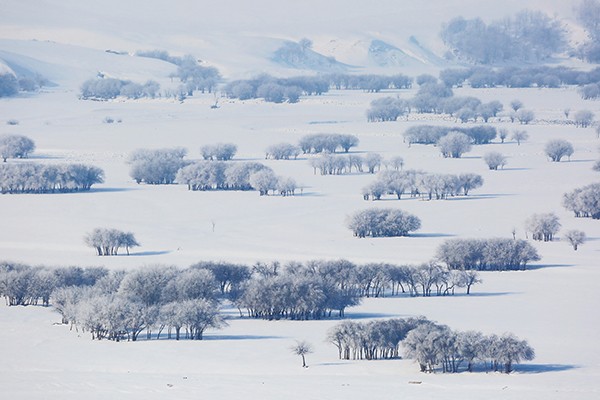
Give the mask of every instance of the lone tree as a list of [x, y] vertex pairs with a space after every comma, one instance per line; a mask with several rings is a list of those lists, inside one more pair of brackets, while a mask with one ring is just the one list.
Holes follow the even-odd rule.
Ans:
[[297, 341], [295, 345], [291, 347], [292, 352], [296, 355], [297, 355], [301, 356], [302, 360], [302, 367], [304, 368], [308, 368], [308, 366], [306, 362], [305, 356], [313, 352], [312, 347], [308, 342], [304, 341]]
[[512, 136], [513, 140], [515, 140], [519, 146], [522, 141], [526, 141], [528, 138], [529, 137], [526, 131], [520, 130], [515, 130]]
[[483, 157], [484, 160], [488, 166], [490, 170], [497, 170], [499, 166], [503, 168], [506, 163], [506, 157], [501, 154], [502, 153], [496, 152], [487, 152]]
[[552, 162], [560, 162], [564, 156], [570, 157], [574, 152], [573, 147], [571, 143], [565, 140], [560, 139], [548, 141], [545, 146], [544, 150], [546, 154]]
[[593, 122], [594, 118], [594, 113], [588, 110], [580, 110], [574, 114], [574, 121], [577, 127], [583, 127], [583, 128], [591, 126]]
[[447, 158], [449, 157], [454, 158], [460, 158], [462, 154], [471, 150], [471, 138], [467, 135], [461, 132], [449, 132], [448, 134], [442, 137], [438, 140], [437, 144], [443, 156]]
[[586, 239], [586, 235], [583, 231], [575, 230], [570, 230], [565, 233], [565, 237], [573, 247], [574, 250], [577, 251], [579, 245], [584, 243]]

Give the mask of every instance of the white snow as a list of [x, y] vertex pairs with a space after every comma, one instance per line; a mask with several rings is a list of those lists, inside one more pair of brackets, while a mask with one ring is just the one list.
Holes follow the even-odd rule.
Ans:
[[[37, 142], [33, 162], [85, 162], [105, 169], [106, 183], [95, 186], [90, 194], [0, 195], [0, 254], [3, 259], [38, 265], [104, 265], [112, 269], [131, 269], [153, 264], [186, 266], [205, 259], [244, 262], [348, 258], [356, 262], [420, 263], [431, 259], [438, 245], [449, 237], [510, 237], [514, 227], [518, 238], [524, 238], [523, 221], [534, 212], [556, 212], [563, 226], [555, 242], [534, 244], [543, 258], [532, 271], [482, 274], [484, 281], [471, 296], [369, 299], [348, 311], [348, 317], [362, 320], [423, 315], [457, 329], [472, 329], [490, 333], [513, 332], [536, 348], [536, 360], [518, 367], [516, 374], [422, 375], [410, 360], [339, 362], [334, 346], [324, 342], [327, 329], [338, 321], [259, 321], [236, 318], [237, 310], [225, 310], [231, 318], [227, 328], [209, 333], [204, 341], [144, 341], [133, 343], [97, 342], [60, 324], [60, 315], [41, 307], [0, 307], [0, 383], [2, 398], [32, 399], [109, 398], [147, 399], [162, 398], [332, 399], [375, 398], [597, 399], [600, 395], [599, 290], [600, 226], [596, 220], [575, 218], [561, 206], [562, 193], [599, 180], [591, 166], [600, 156], [595, 130], [565, 125], [564, 108], [592, 110], [600, 119], [600, 103], [581, 100], [575, 88], [547, 89], [458, 89], [456, 95], [473, 95], [485, 101], [499, 99], [507, 109], [511, 100], [519, 99], [537, 115], [531, 126], [494, 121], [495, 128], [525, 129], [531, 138], [519, 146], [512, 141], [475, 147], [461, 159], [443, 159], [435, 147], [403, 144], [402, 134], [407, 127], [423, 123], [445, 125], [454, 122], [437, 117], [411, 115], [407, 122], [366, 123], [365, 112], [371, 100], [383, 96], [412, 97], [414, 89], [374, 94], [338, 90], [291, 105], [222, 99], [215, 110], [213, 94], [197, 95], [181, 103], [169, 99], [99, 102], [77, 100], [80, 84], [100, 71], [122, 79], [155, 80], [166, 86], [174, 66], [158, 60], [106, 53], [107, 49], [129, 52], [159, 48], [178, 54], [191, 53], [222, 69], [229, 76], [249, 76], [258, 71], [279, 71], [265, 59], [284, 40], [314, 39], [314, 49], [353, 65], [362, 58], [350, 45], [378, 38], [401, 48], [411, 34], [433, 51], [438, 49], [438, 25], [456, 15], [494, 19], [525, 7], [572, 17], [572, 3], [555, 1], [507, 1], [492, 5], [477, 1], [430, 1], [425, 12], [421, 5], [400, 5], [395, 0], [349, 5], [342, 1], [285, 3], [267, 0], [211, 2], [182, 1], [149, 5], [145, 2], [5, 1], [0, 16], [0, 57], [40, 73], [59, 84], [36, 95], [0, 100], [0, 133], [24, 134]], [[315, 176], [305, 155], [294, 161], [264, 160], [264, 149], [272, 143], [297, 141], [302, 135], [321, 132], [349, 133], [361, 138], [357, 152], [378, 151], [386, 158], [401, 154], [407, 168], [449, 173], [474, 172], [483, 175], [485, 184], [464, 198], [430, 202], [412, 199], [365, 202], [359, 190], [374, 179], [373, 175]], [[199, 158], [200, 145], [229, 141], [238, 144], [236, 159], [264, 161], [280, 175], [293, 177], [304, 186], [302, 195], [261, 197], [255, 192], [189, 192], [185, 187], [137, 185], [128, 176], [127, 154], [136, 148], [187, 147], [191, 159]], [[424, 227], [412, 238], [356, 239], [343, 223], [353, 211], [371, 207], [397, 207], [420, 216]], [[142, 245], [131, 256], [99, 257], [82, 243], [84, 234], [97, 226], [133, 231]], [[542, 152], [545, 142], [558, 137], [571, 141], [576, 149], [570, 161], [550, 164]], [[288, 350], [297, 338], [312, 342], [316, 353], [308, 355], [309, 370]], [[505, 170], [489, 171], [480, 156], [494, 149], [509, 157]], [[576, 252], [559, 237], [570, 228], [584, 230], [590, 239]], [[299, 16], [303, 24], [290, 24], [289, 15]], [[123, 122], [110, 124], [102, 123], [107, 115]], [[18, 125], [6, 125], [8, 119], [20, 121]]]

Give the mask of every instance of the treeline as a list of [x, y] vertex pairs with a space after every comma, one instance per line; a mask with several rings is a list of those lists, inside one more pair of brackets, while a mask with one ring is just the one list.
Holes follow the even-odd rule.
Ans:
[[404, 140], [410, 144], [436, 144], [443, 137], [447, 135], [451, 132], [458, 132], [463, 133], [468, 136], [472, 144], [480, 145], [481, 144], [489, 144], [497, 135], [497, 131], [495, 127], [484, 125], [466, 128], [460, 127], [449, 127], [426, 125], [416, 125], [408, 128], [404, 133]]
[[450, 86], [440, 82], [434, 77], [430, 75], [421, 75], [416, 79], [420, 85], [419, 90], [413, 98], [407, 100], [391, 97], [376, 99], [372, 101], [366, 113], [369, 122], [395, 121], [400, 117], [414, 112], [419, 113], [447, 114], [454, 117], [459, 121], [464, 122], [481, 120], [486, 123], [491, 117], [497, 117], [498, 113], [503, 110], [503, 105], [496, 100], [485, 103], [475, 97], [467, 96], [455, 96]]
[[473, 19], [455, 18], [444, 25], [440, 35], [445, 44], [449, 47], [448, 57], [463, 60], [477, 64], [496, 64], [510, 62], [537, 62], [545, 60], [555, 54], [560, 53], [567, 48], [567, 40], [565, 31], [558, 19], [548, 17], [545, 13], [538, 11], [524, 10], [511, 17], [506, 18], [487, 24], [478, 18]]
[[10, 72], [0, 73], [0, 98], [5, 97], [9, 97], [17, 95], [19, 91], [28, 92], [33, 92], [39, 90], [41, 87], [49, 85], [49, 81], [40, 75], [36, 74], [33, 76], [19, 76], [11, 71]]
[[418, 197], [429, 200], [438, 200], [461, 195], [467, 196], [470, 190], [478, 188], [483, 185], [483, 178], [479, 175], [471, 173], [465, 173], [457, 175], [451, 174], [441, 174], [429, 173], [417, 170], [407, 170], [403, 171], [393, 170], [380, 171], [377, 176], [376, 180], [364, 188], [362, 192], [364, 200], [381, 200], [382, 196], [387, 195], [394, 195], [400, 200], [404, 194], [408, 194], [412, 197]]
[[394, 319], [364, 323], [349, 321], [344, 321], [328, 330], [327, 340], [337, 347], [339, 360], [359, 359], [374, 360], [399, 358], [403, 348], [405, 357], [415, 360], [419, 365], [420, 371], [432, 373], [440, 370], [444, 373], [455, 373], [465, 370], [472, 373], [480, 365], [482, 371], [502, 371], [506, 373], [512, 372], [515, 364], [535, 358], [535, 353], [526, 340], [521, 340], [509, 332], [500, 336], [494, 334], [486, 335], [476, 331], [454, 331], [445, 325], [441, 325], [422, 317], [418, 318]]
[[359, 140], [356, 136], [348, 134], [334, 134], [336, 133], [326, 134], [312, 134], [303, 136], [299, 141], [299, 146], [303, 153], [307, 154], [310, 153], [317, 153], [326, 152], [333, 153], [340, 149], [347, 153], [349, 149], [358, 145]]
[[440, 71], [439, 79], [448, 87], [461, 87], [467, 84], [473, 88], [500, 87], [522, 88], [533, 87], [539, 87], [556, 88], [562, 85], [584, 85], [600, 81], [600, 68], [596, 68], [589, 71], [578, 70], [563, 66], [507, 67], [500, 67], [496, 68], [481, 66], [469, 68], [451, 68]]
[[[310, 163], [316, 175], [317, 171], [322, 175], [339, 175], [352, 173], [353, 168], [358, 173], [366, 172], [373, 174], [381, 168], [381, 164], [385, 162], [380, 154], [376, 153], [368, 153], [363, 156], [358, 154], [342, 155], [335, 155], [323, 152], [320, 156], [310, 159]], [[388, 164], [393, 164], [394, 169], [397, 164], [394, 164], [395, 159], [391, 159]]]
[[421, 196], [420, 197], [428, 200], [437, 199], [446, 199], [450, 196], [456, 196], [461, 194], [468, 195], [470, 190], [482, 186], [483, 180], [480, 175], [468, 173], [458, 175], [446, 174], [435, 174], [414, 170], [408, 170], [404, 171], [382, 171], [378, 176], [376, 181], [363, 189], [363, 196], [365, 200], [371, 199], [376, 200], [380, 200], [383, 195], [387, 194], [396, 195], [399, 200], [403, 194], [408, 193], [413, 197]]
[[64, 193], [90, 190], [91, 186], [104, 181], [104, 171], [97, 167], [80, 164], [49, 164], [20, 163], [16, 164], [5, 164], [0, 166], [0, 192], [3, 194], [34, 193]]
[[267, 74], [263, 74], [251, 79], [243, 80], [237, 80], [230, 82], [224, 87], [224, 91], [227, 97], [242, 100], [261, 98], [268, 102], [281, 103], [285, 101], [292, 103], [298, 102], [301, 95], [320, 95], [329, 91], [329, 82], [318, 76], [300, 76], [289, 78], [276, 78]]
[[80, 98], [86, 100], [107, 100], [114, 99], [120, 96], [131, 99], [148, 98], [154, 98], [157, 96], [160, 86], [157, 82], [150, 80], [143, 84], [137, 83], [132, 81], [106, 77], [103, 75], [87, 80], [82, 84], [80, 91]]

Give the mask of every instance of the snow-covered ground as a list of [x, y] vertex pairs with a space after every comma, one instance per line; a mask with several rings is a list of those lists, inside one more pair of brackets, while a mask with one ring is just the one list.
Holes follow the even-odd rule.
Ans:
[[[404, 144], [402, 134], [408, 127], [424, 123], [450, 126], [454, 121], [437, 117], [412, 115], [408, 120], [388, 123], [366, 123], [365, 111], [373, 99], [384, 96], [412, 97], [414, 89], [371, 94], [352, 91], [333, 91], [318, 97], [305, 97], [296, 105], [220, 99], [220, 108], [211, 110], [214, 94], [196, 95], [182, 103], [168, 99], [100, 102], [78, 100], [80, 83], [100, 72], [123, 79], [154, 79], [167, 86], [174, 66], [154, 60], [104, 52], [108, 49], [130, 52], [143, 48], [195, 54], [235, 77], [274, 67], [263, 57], [278, 46], [273, 40], [311, 38], [317, 51], [353, 65], [362, 59], [349, 44], [351, 40], [383, 39], [400, 47], [411, 34], [436, 51], [438, 24], [456, 15], [496, 18], [520, 7], [522, 2], [510, 1], [491, 6], [478, 1], [432, 2], [427, 24], [412, 15], [419, 10], [382, 0], [380, 10], [367, 3], [345, 11], [346, 2], [301, 2], [284, 9], [279, 2], [262, 0], [258, 3], [181, 1], [149, 8], [139, 2], [5, 1], [0, 18], [0, 59], [43, 74], [58, 84], [39, 93], [0, 100], [0, 133], [23, 134], [37, 142], [32, 162], [83, 162], [104, 168], [107, 180], [87, 194], [0, 195], [0, 258], [35, 265], [103, 265], [112, 269], [132, 269], [154, 264], [186, 266], [205, 259], [244, 262], [348, 258], [356, 262], [420, 263], [431, 259], [438, 245], [449, 237], [512, 237], [525, 238], [524, 220], [535, 212], [556, 212], [563, 226], [556, 241], [534, 244], [543, 259], [530, 271], [486, 274], [471, 296], [369, 299], [346, 313], [357, 320], [422, 315], [460, 330], [474, 329], [489, 333], [513, 332], [536, 348], [536, 360], [518, 367], [516, 374], [421, 374], [410, 360], [339, 362], [335, 347], [325, 342], [326, 330], [338, 321], [259, 321], [236, 318], [237, 310], [228, 310], [229, 327], [208, 333], [205, 341], [144, 341], [133, 343], [97, 342], [58, 323], [61, 317], [46, 307], [0, 307], [0, 397], [17, 399], [124, 398], [130, 399], [183, 398], [351, 399], [372, 396], [377, 398], [596, 399], [600, 397], [599, 290], [600, 226], [596, 220], [575, 218], [561, 206], [562, 193], [599, 180], [591, 166], [600, 156], [595, 129], [566, 124], [564, 111], [592, 110], [600, 119], [600, 103], [581, 100], [575, 89], [456, 89], [456, 95], [473, 95], [485, 101], [500, 100], [506, 108], [517, 98], [536, 113], [536, 122], [525, 127], [504, 120], [491, 122], [496, 128], [525, 129], [530, 138], [519, 146], [512, 141], [475, 147], [461, 159], [443, 159], [435, 147]], [[280, 142], [296, 142], [302, 135], [322, 132], [354, 134], [361, 139], [355, 153], [378, 152], [387, 158], [401, 154], [407, 168], [450, 173], [473, 172], [483, 175], [485, 184], [465, 197], [431, 202], [413, 199], [364, 202], [360, 189], [375, 178], [367, 174], [315, 176], [306, 155], [292, 161], [263, 160], [265, 147]], [[238, 146], [237, 160], [258, 160], [272, 167], [278, 175], [293, 177], [304, 188], [293, 197], [260, 196], [255, 192], [190, 192], [183, 186], [136, 185], [128, 175], [127, 155], [136, 148], [187, 147], [190, 159], [200, 158], [200, 145], [231, 141]], [[397, 207], [421, 217], [423, 228], [411, 238], [356, 239], [344, 225], [351, 212], [371, 207]], [[96, 227], [110, 227], [133, 232], [142, 245], [129, 256], [98, 257], [83, 242], [83, 235]], [[560, 137], [574, 144], [575, 152], [570, 161], [550, 163], [542, 152], [545, 142]], [[528, 0], [526, 6], [572, 17], [571, 3]], [[302, 338], [314, 344], [306, 370], [288, 348]], [[560, 236], [570, 228], [585, 231], [589, 239], [576, 253]], [[492, 149], [509, 157], [504, 170], [489, 171], [481, 156]], [[285, 15], [292, 14], [315, 17], [306, 26], [286, 24]], [[103, 123], [108, 116], [122, 123]], [[396, 38], [394, 28], [403, 27]]]

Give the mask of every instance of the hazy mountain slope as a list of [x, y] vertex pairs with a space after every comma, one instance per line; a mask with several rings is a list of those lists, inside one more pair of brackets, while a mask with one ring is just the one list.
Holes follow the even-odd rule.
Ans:
[[[389, 0], [378, 1], [375, 6], [367, 2], [349, 4], [340, 0], [322, 2], [313, 0], [290, 3], [271, 0], [214, 2], [181, 0], [174, 2], [156, 2], [151, 5], [139, 0], [121, 2], [110, 0], [101, 2], [57, 1], [27, 1], [9, 0], [4, 2], [0, 20], [0, 38], [27, 40], [52, 41], [102, 50], [111, 49], [130, 53], [140, 49], [165, 49], [177, 54], [190, 53], [219, 67], [227, 75], [244, 75], [251, 71], [266, 71], [286, 73], [285, 68], [271, 61], [273, 52], [288, 40], [297, 41], [305, 37], [313, 41], [315, 51], [326, 57], [333, 57], [341, 63], [365, 67], [376, 67], [377, 63], [371, 63], [368, 48], [373, 39], [384, 41], [406, 55], [412, 61], [400, 66], [390, 63], [388, 67], [401, 67], [415, 69], [427, 67], [432, 59], [421, 55], [430, 51], [439, 56], [444, 50], [438, 35], [442, 24], [455, 16], [462, 15], [468, 18], [479, 16], [485, 19], [497, 19], [524, 8], [539, 9], [568, 20], [572, 18], [572, 5], [564, 2], [534, 0], [520, 1], [512, 0], [494, 4], [472, 0], [464, 1], [430, 1], [425, 9], [421, 4], [404, 4]], [[421, 54], [415, 54], [416, 48], [410, 40], [414, 36], [420, 44]]]

